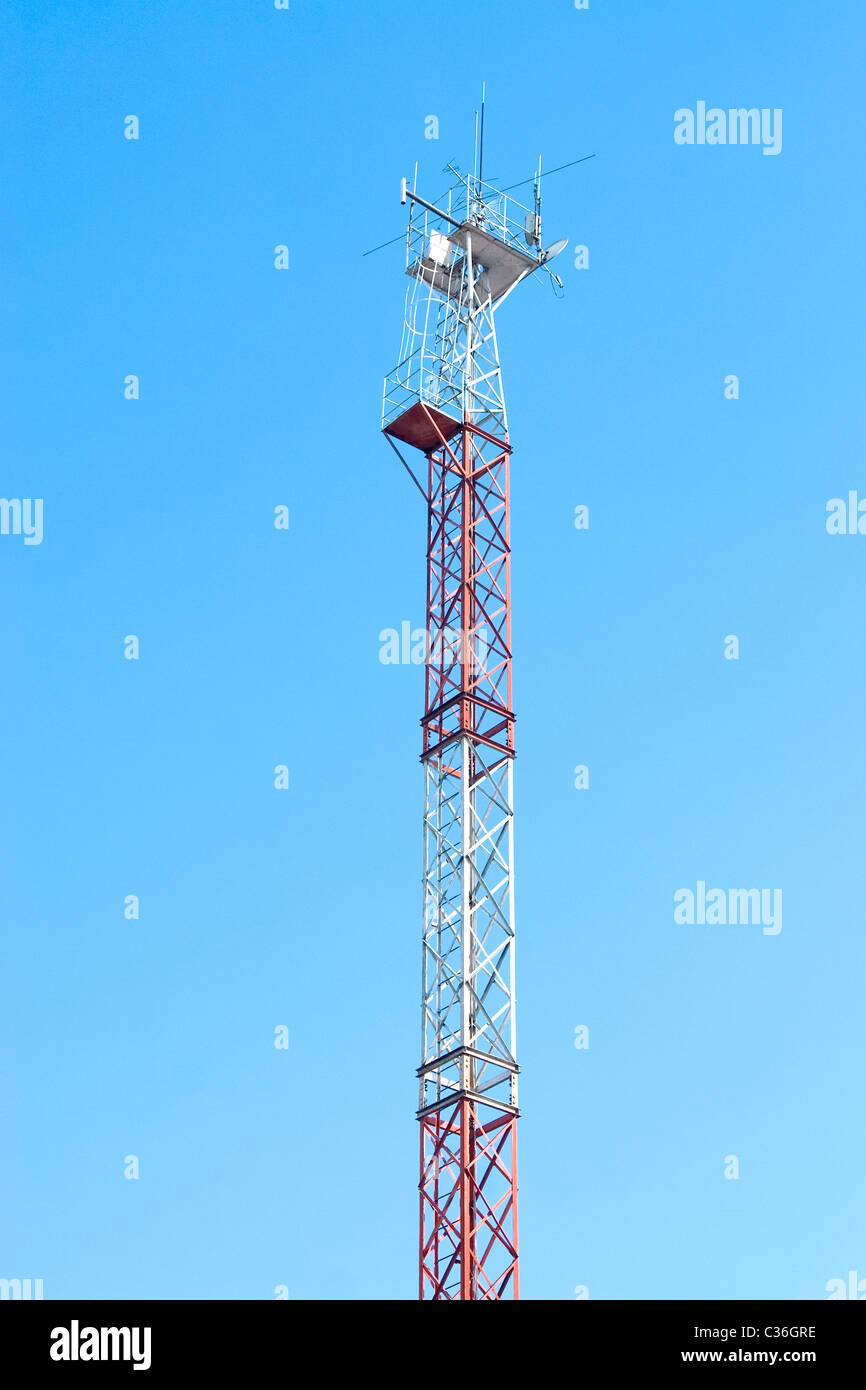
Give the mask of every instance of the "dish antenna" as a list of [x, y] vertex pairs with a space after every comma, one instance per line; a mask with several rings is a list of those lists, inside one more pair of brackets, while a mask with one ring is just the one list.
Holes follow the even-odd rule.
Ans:
[[566, 247], [568, 243], [568, 238], [561, 238], [554, 242], [551, 246], [541, 253], [541, 262], [545, 264], [561, 253]]

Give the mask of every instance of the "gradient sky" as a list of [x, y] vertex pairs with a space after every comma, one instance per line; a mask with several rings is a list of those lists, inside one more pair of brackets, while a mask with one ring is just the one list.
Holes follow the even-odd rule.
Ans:
[[[863, 405], [863, 7], [855, 0], [726, 3], [469, 0], [457, 9], [339, 0], [138, 0], [6, 1], [3, 24], [3, 497], [45, 499], [42, 545], [2, 535], [2, 1113], [0, 1276], [43, 1278], [45, 1297], [273, 1298], [412, 1298], [416, 1295], [422, 670], [379, 662], [379, 631], [424, 620], [424, 507], [378, 432], [382, 379], [397, 359], [405, 285], [401, 244], [364, 259], [360, 252], [403, 231], [398, 181], [415, 167], [427, 197], [447, 187], [446, 160], [471, 165], [473, 110], [487, 81], [487, 173], [506, 184], [594, 151], [596, 159], [545, 184], [545, 242], [567, 235], [564, 299], [529, 283], [502, 308], [499, 332], [515, 457], [513, 472], [522, 1293], [536, 1298], [770, 1298], [822, 1299], [828, 1279], [866, 1272], [863, 1081], [866, 537], [827, 535], [826, 501], [865, 487]], [[783, 109], [783, 152], [674, 144], [674, 111], [698, 103]], [[672, 895], [697, 884], [783, 889], [783, 930], [675, 924]], [[590, 790], [573, 788], [575, 765], [589, 765]], [[289, 791], [274, 790], [275, 765], [290, 767]], [[590, 506], [590, 530], [574, 530], [576, 505]], [[126, 635], [140, 637], [140, 660], [123, 659]], [[574, 245], [590, 247], [589, 270], [574, 269]], [[273, 529], [276, 505], [290, 507], [289, 531]], [[290, 270], [274, 269], [276, 245], [290, 246]], [[140, 920], [124, 919], [126, 895], [140, 896]], [[140, 117], [140, 140], [123, 138], [126, 115]], [[724, 660], [726, 635], [740, 637], [739, 661]], [[123, 398], [129, 373], [140, 376], [140, 400]], [[590, 1050], [574, 1049], [576, 1026], [590, 1027]]]

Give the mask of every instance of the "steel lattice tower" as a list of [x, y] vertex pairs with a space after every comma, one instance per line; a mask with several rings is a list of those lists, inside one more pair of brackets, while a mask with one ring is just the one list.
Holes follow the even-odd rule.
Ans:
[[[511, 455], [494, 315], [519, 282], [544, 266], [566, 243], [540, 249], [540, 174], [535, 177], [535, 208], [527, 209], [476, 176], [464, 177], [452, 168], [457, 183], [437, 207], [403, 184], [401, 201], [410, 203], [406, 266], [409, 282], [399, 365], [385, 380], [382, 428], [427, 502], [426, 692], [421, 758], [424, 769], [424, 901], [420, 1091], [420, 1298], [474, 1300], [518, 1297], [516, 1130], [518, 1110], [515, 1022], [515, 949], [513, 831], [514, 721], [511, 678], [509, 469]], [[410, 445], [426, 457], [420, 481], [397, 445]]]

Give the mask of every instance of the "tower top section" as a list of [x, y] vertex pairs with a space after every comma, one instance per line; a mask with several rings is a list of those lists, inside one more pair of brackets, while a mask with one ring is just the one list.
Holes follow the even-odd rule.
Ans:
[[546, 267], [567, 244], [565, 238], [544, 249], [542, 242], [541, 205], [541, 168], [539, 164], [530, 201], [521, 203], [509, 189], [499, 189], [476, 174], [464, 175], [453, 165], [447, 166], [455, 181], [442, 197], [431, 203], [417, 191], [417, 175], [411, 189], [405, 177], [401, 184], [401, 202], [410, 207], [406, 239], [406, 273], [409, 277], [399, 362], [385, 380], [382, 420], [384, 434], [427, 452], [450, 440], [465, 423], [506, 438], [507, 426], [493, 315], [520, 282], [544, 268], [559, 288], [562, 282]]
[[407, 273], [459, 303], [466, 296], [468, 275], [472, 269], [477, 299], [499, 301], [525, 277], [539, 269], [563, 249], [564, 240], [544, 250], [541, 245], [541, 215], [540, 168], [533, 181], [535, 189], [534, 205], [527, 206], [494, 185], [481, 182], [480, 178], [463, 176], [450, 166], [457, 180], [438, 205], [426, 201], [402, 179], [401, 202], [411, 204], [406, 248]]

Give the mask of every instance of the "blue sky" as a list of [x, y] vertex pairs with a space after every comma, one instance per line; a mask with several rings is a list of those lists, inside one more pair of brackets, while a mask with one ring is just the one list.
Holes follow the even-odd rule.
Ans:
[[[2, 535], [2, 875], [2, 1276], [43, 1278], [46, 1297], [270, 1298], [281, 1283], [298, 1299], [415, 1297], [422, 671], [379, 663], [379, 631], [424, 620], [424, 507], [378, 432], [381, 385], [398, 352], [405, 281], [400, 244], [363, 259], [360, 252], [402, 232], [399, 181], [419, 161], [419, 188], [439, 194], [447, 159], [467, 166], [480, 81], [488, 83], [486, 172], [506, 184], [594, 151], [596, 159], [546, 184], [545, 241], [567, 235], [564, 299], [529, 284], [502, 308], [499, 332], [515, 457], [513, 475], [522, 1291], [527, 1298], [766, 1298], [824, 1298], [828, 1279], [866, 1272], [863, 989], [866, 538], [826, 534], [826, 501], [866, 487], [863, 430], [863, 12], [855, 1], [696, 5], [685, 0], [466, 4], [438, 42], [428, 6], [298, 0], [282, 13], [267, 0], [7, 3], [4, 20], [3, 497], [45, 499], [42, 545]], [[783, 152], [674, 144], [674, 111], [697, 104], [783, 109]], [[697, 885], [783, 889], [783, 931], [674, 923], [673, 892]], [[290, 246], [290, 270], [274, 270], [275, 245]], [[574, 789], [574, 765], [589, 765], [590, 790]], [[590, 247], [589, 270], [573, 268], [574, 245]], [[290, 767], [289, 791], [274, 790], [275, 765]], [[126, 115], [140, 117], [140, 140], [123, 139]], [[140, 376], [140, 400], [123, 398], [126, 375]], [[576, 505], [590, 507], [590, 530], [573, 529]], [[126, 635], [140, 637], [140, 660], [123, 659]], [[272, 527], [277, 504], [290, 507], [289, 531]], [[140, 920], [124, 919], [126, 895], [140, 896]], [[724, 660], [726, 635], [739, 636], [740, 660]], [[574, 1049], [575, 1026], [590, 1027], [589, 1050]]]

